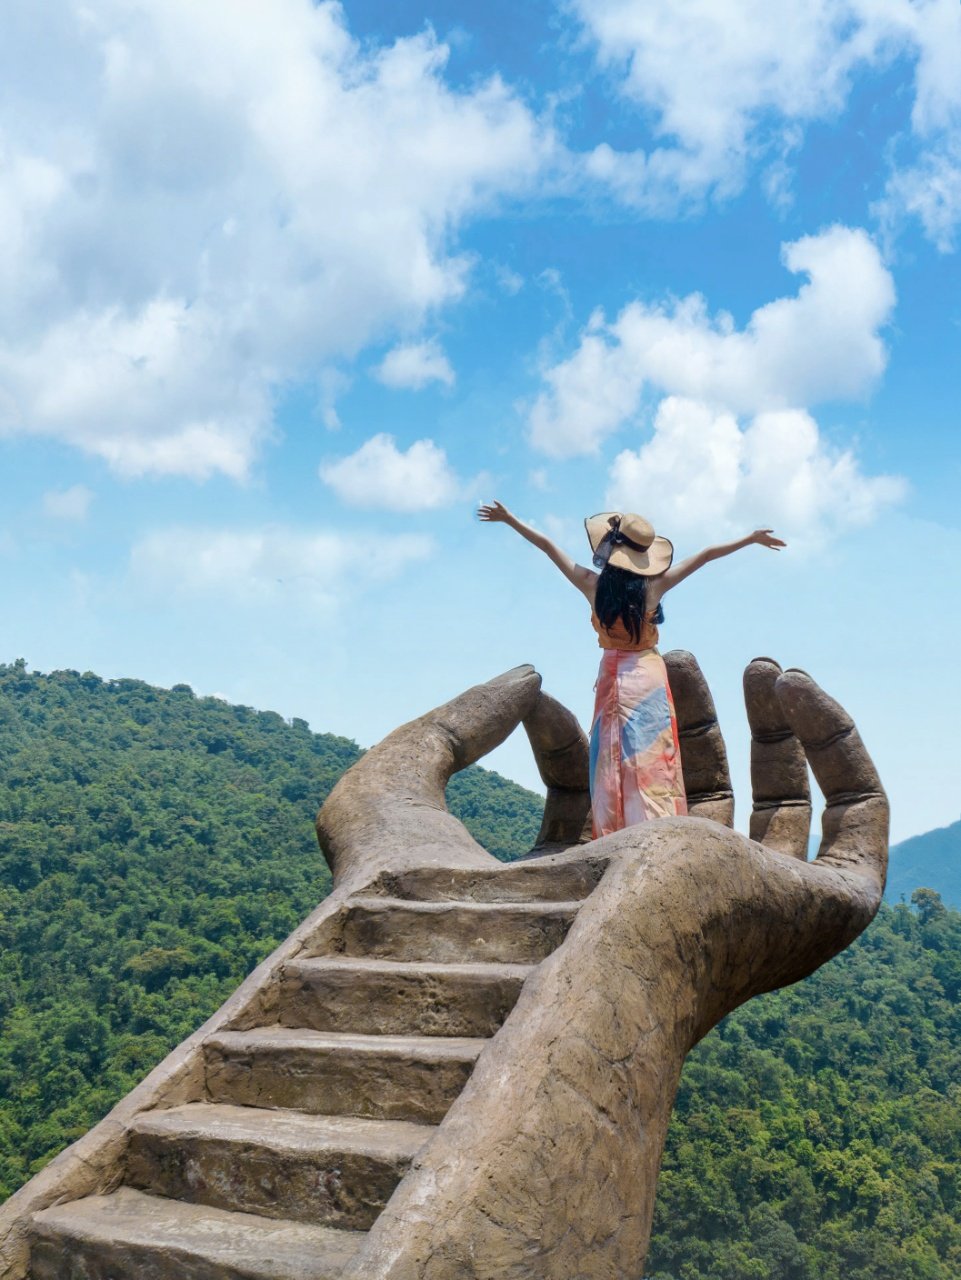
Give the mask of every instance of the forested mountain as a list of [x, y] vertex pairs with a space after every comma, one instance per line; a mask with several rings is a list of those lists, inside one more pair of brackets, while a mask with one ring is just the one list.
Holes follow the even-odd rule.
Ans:
[[902, 898], [909, 902], [913, 890], [922, 886], [937, 890], [945, 904], [961, 909], [961, 820], [950, 825], [921, 834], [892, 847], [885, 898], [895, 903]]
[[[194, 696], [186, 685], [163, 691], [134, 680], [104, 681], [88, 673], [36, 674], [19, 663], [0, 667], [0, 1189], [10, 1193], [59, 1148], [84, 1131], [174, 1045], [209, 1015], [249, 969], [282, 940], [326, 892], [330, 882], [313, 834], [314, 811], [359, 749], [347, 740], [312, 733], [306, 723]], [[957, 1280], [961, 1266], [961, 917], [928, 892], [911, 905], [890, 906], [852, 948], [805, 983], [749, 1003], [704, 1039], [685, 1069], [665, 1157], [648, 1276], [665, 1280]], [[529, 847], [539, 825], [541, 800], [495, 774], [472, 768], [451, 785], [450, 804], [491, 851], [508, 858]]]

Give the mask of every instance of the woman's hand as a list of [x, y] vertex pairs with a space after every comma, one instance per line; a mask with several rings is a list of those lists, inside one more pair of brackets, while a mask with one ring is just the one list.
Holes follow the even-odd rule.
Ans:
[[477, 516], [480, 521], [505, 523], [523, 538], [545, 554], [574, 586], [592, 602], [597, 574], [578, 565], [545, 535], [517, 518], [501, 503], [495, 500], [488, 504], [482, 504], [478, 507]]
[[772, 549], [779, 549], [786, 546], [786, 542], [776, 537], [771, 529], [758, 529], [749, 537], [749, 542]]
[[507, 508], [495, 499], [492, 503], [479, 505], [477, 515], [480, 520], [486, 522], [499, 522], [512, 523], [514, 518]]

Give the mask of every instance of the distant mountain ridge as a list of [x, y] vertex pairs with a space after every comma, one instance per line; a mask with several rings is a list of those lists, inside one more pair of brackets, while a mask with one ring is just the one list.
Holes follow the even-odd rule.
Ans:
[[909, 902], [913, 891], [920, 887], [931, 888], [938, 892], [945, 904], [961, 909], [961, 819], [949, 826], [932, 830], [899, 843], [891, 848], [887, 888], [884, 896], [888, 902], [898, 902], [902, 897]]

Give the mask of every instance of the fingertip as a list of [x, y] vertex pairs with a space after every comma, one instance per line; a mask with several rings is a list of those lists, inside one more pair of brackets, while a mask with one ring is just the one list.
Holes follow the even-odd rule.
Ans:
[[743, 675], [743, 692], [748, 720], [753, 736], [773, 732], [781, 727], [783, 718], [775, 692], [775, 686], [781, 674], [781, 667], [774, 659], [763, 656], [752, 659], [745, 669]]
[[749, 668], [754, 667], [759, 664], [766, 664], [776, 668], [779, 673], [782, 669], [780, 665], [775, 659], [763, 655], [752, 658], [748, 665]]
[[810, 704], [815, 700], [814, 695], [823, 693], [808, 672], [798, 668], [788, 668], [777, 677], [774, 686], [774, 692], [784, 712], [790, 716], [792, 711], [797, 712], [798, 708]]
[[801, 669], [791, 668], [778, 677], [776, 684], [777, 697], [795, 732], [806, 746], [826, 741], [839, 732], [849, 729], [852, 725], [851, 717], [839, 703], [820, 687], [810, 674]]

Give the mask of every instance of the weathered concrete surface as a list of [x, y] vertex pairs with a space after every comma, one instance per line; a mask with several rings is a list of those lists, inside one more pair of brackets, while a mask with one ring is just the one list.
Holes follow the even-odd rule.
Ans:
[[[587, 847], [610, 860], [607, 873], [579, 914], [562, 947], [538, 967], [469, 1082], [345, 1271], [345, 1280], [508, 1280], [630, 1277], [643, 1274], [659, 1162], [681, 1067], [688, 1051], [721, 1017], [753, 995], [801, 979], [847, 945], [874, 918], [882, 896], [887, 854], [887, 804], [873, 767], [847, 715], [807, 677], [766, 663], [754, 667], [746, 684], [749, 699], [775, 697], [827, 797], [823, 841], [818, 860], [810, 864], [742, 837], [713, 821], [686, 817], [629, 828]], [[679, 657], [670, 666], [681, 673], [675, 693], [690, 766], [692, 809], [730, 819], [732, 807], [725, 755], [709, 695], [692, 659]], [[778, 808], [776, 785], [767, 777], [761, 788], [766, 809]], [[798, 796], [794, 772], [785, 778], [785, 807]]]
[[504, 865], [492, 859], [481, 868], [459, 866], [455, 863], [449, 867], [415, 866], [384, 872], [373, 881], [367, 891], [406, 900], [429, 902], [525, 903], [534, 901], [559, 902], [583, 900], [593, 891], [607, 868], [607, 859], [586, 849], [583, 855], [575, 860], [553, 857], [545, 857]]
[[[852, 931], [847, 900], [861, 888], [839, 871], [798, 885], [783, 878], [783, 859], [703, 820], [676, 819], [659, 831], [652, 829], [612, 870], [578, 917], [563, 948], [540, 967], [434, 1139], [374, 1227], [349, 1276], [453, 1280], [458, 1277], [640, 1276], [649, 1231], [658, 1167], [680, 1070], [689, 1048], [724, 1014], [751, 995], [796, 979], [826, 959], [817, 939], [832, 935], [838, 948]], [[698, 822], [697, 847], [692, 850], [690, 822]]]
[[145, 1113], [134, 1122], [126, 1172], [126, 1185], [176, 1199], [223, 1209], [350, 1230], [367, 1230], [372, 1224], [418, 1151], [433, 1134], [433, 1127], [402, 1122], [375, 1121], [347, 1116], [312, 1116], [301, 1113], [225, 1105], [193, 1104], [183, 1107]]
[[222, 1211], [146, 1195], [123, 1188], [112, 1196], [91, 1198], [49, 1208], [35, 1216], [37, 1242], [33, 1251], [31, 1280], [116, 1280], [120, 1277], [147, 1280], [337, 1280], [361, 1238], [358, 1234]]
[[728, 827], [733, 826], [734, 798], [731, 786], [725, 744], [718, 724], [714, 702], [709, 688], [693, 655], [684, 651], [671, 651], [664, 655], [677, 716], [684, 779], [690, 815], [714, 820]]
[[581, 903], [577, 902], [528, 903], [448, 902], [407, 902], [395, 899], [373, 897], [353, 900], [342, 927], [344, 955], [397, 960], [436, 960], [444, 963], [489, 962], [528, 964], [539, 962], [560, 945]]
[[511, 964], [449, 964], [406, 962], [337, 956], [294, 961], [285, 970], [279, 1020], [284, 1026], [379, 1035], [414, 1035], [460, 1037], [485, 1037], [493, 1035], [514, 1005], [531, 966]]
[[396, 1037], [337, 1034], [273, 1027], [238, 1033], [217, 1033], [206, 1042], [207, 1090], [210, 1100], [249, 1106], [284, 1108], [330, 1115], [345, 1115], [433, 1124], [440, 1121], [465, 1084], [485, 1043], [483, 1039], [401, 1036]]
[[791, 727], [775, 689], [781, 668], [772, 660], [758, 657], [747, 668], [744, 675], [745, 702], [752, 736], [751, 751], [751, 770], [753, 794], [753, 809], [750, 821], [750, 837], [767, 846], [805, 861], [807, 857], [811, 815], [811, 801], [805, 752]]
[[589, 745], [587, 737], [576, 718], [568, 709], [542, 691], [523, 721], [542, 780], [547, 790], [543, 821], [532, 852], [540, 854], [555, 852], [576, 844], [589, 842], [591, 838], [591, 800], [589, 786]]

